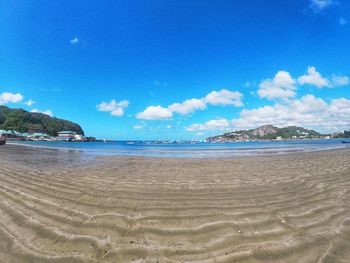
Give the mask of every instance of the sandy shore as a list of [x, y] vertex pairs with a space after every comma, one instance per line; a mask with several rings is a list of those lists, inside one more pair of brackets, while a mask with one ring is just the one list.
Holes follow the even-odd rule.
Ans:
[[350, 150], [339, 150], [278, 156], [223, 159], [166, 159], [131, 157], [106, 157], [95, 159], [84, 158], [80, 152], [43, 149], [7, 145], [0, 148], [0, 262], [202, 262], [350, 262]]

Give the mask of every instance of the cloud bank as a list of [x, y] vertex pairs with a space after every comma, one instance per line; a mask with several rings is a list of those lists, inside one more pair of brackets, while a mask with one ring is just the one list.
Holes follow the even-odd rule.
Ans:
[[219, 130], [217, 131], [230, 130], [250, 129], [269, 124], [280, 127], [291, 126], [301, 126], [316, 129], [320, 129], [324, 132], [330, 132], [348, 129], [350, 126], [350, 99], [342, 98], [332, 99], [328, 104], [326, 101], [311, 94], [309, 94], [297, 99], [290, 100], [284, 103], [277, 103], [271, 106], [264, 106], [254, 109], [249, 110], [245, 109], [241, 111], [239, 118], [236, 118], [230, 121], [225, 119], [215, 120], [211, 120], [201, 124], [193, 124], [186, 128], [188, 131]]
[[292, 100], [285, 104], [277, 103], [272, 106], [264, 106], [256, 109], [248, 110], [244, 110], [240, 113], [240, 117], [231, 121], [235, 128], [241, 129], [254, 128], [261, 125], [270, 124], [282, 127], [292, 125], [309, 127], [310, 128], [320, 128], [324, 131], [332, 131], [345, 129], [350, 126], [350, 100], [343, 98], [333, 99], [328, 103], [321, 98], [317, 98], [313, 95], [309, 94], [299, 98], [301, 99]]
[[219, 91], [213, 91], [202, 98], [198, 99], [196, 98], [188, 99], [180, 103], [173, 103], [167, 107], [157, 106], [151, 106], [147, 107], [144, 111], [137, 114], [136, 116], [138, 119], [151, 120], [168, 120], [172, 118], [174, 113], [177, 113], [184, 116], [190, 114], [194, 113], [195, 111], [207, 109], [207, 105], [220, 106], [224, 106], [229, 105], [238, 107], [243, 106], [242, 100], [244, 95], [237, 91], [231, 91], [224, 89]]

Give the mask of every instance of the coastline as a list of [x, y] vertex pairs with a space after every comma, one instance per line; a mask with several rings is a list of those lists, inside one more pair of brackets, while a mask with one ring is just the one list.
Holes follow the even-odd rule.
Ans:
[[42, 143], [38, 142], [27, 143], [9, 142], [8, 145], [14, 145], [27, 147], [71, 151], [78, 151], [91, 157], [106, 156], [134, 156], [156, 158], [201, 158], [205, 159], [209, 158], [232, 158], [254, 156], [269, 156], [309, 152], [313, 152], [338, 149], [350, 148], [349, 145], [342, 144], [342, 140], [327, 140], [323, 141], [317, 140], [305, 140], [297, 141], [293, 141], [275, 142], [261, 142], [225, 143], [218, 143], [182, 144], [134, 144], [130, 146], [127, 142], [121, 141], [116, 144], [102, 143], [104, 144], [90, 142], [85, 145], [81, 143], [77, 144], [68, 142], [58, 143]]
[[78, 151], [65, 151], [9, 145], [0, 149], [0, 241], [0, 257], [5, 262], [202, 262], [298, 262], [301, 258], [306, 262], [328, 261], [339, 262], [349, 260], [350, 254], [347, 248], [350, 244], [350, 176], [350, 149], [333, 150], [283, 155], [228, 158], [162, 158], [118, 156], [103, 156], [88, 160]]

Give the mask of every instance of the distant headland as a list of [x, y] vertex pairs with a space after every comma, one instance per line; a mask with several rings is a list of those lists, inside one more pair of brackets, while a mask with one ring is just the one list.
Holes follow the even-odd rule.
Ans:
[[265, 125], [255, 129], [245, 130], [238, 130], [207, 138], [206, 140], [210, 142], [221, 142], [238, 141], [261, 140], [278, 140], [301, 139], [320, 139], [343, 138], [350, 138], [350, 131], [339, 132], [332, 134], [322, 134], [314, 130], [296, 126], [289, 126], [281, 128], [271, 125]]
[[65, 141], [94, 141], [95, 137], [85, 137], [84, 131], [79, 124], [66, 120], [57, 118], [41, 113], [35, 113], [26, 111], [22, 109], [14, 109], [4, 106], [0, 106], [0, 133], [4, 135], [7, 139], [22, 140], [41, 140], [54, 141], [58, 140]]

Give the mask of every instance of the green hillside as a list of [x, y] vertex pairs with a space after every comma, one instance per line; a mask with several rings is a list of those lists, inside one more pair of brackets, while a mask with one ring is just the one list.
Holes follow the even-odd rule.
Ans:
[[319, 138], [326, 135], [324, 135], [312, 130], [301, 127], [291, 126], [280, 128], [270, 125], [265, 125], [255, 129], [247, 130], [243, 130], [235, 131], [216, 136], [207, 138], [208, 141], [224, 141], [247, 140], [268, 140], [275, 139], [279, 137], [284, 139], [301, 138], [306, 139]]
[[56, 137], [58, 131], [67, 130], [73, 131], [84, 136], [84, 132], [81, 127], [77, 124], [69, 121], [48, 116], [48, 115], [40, 113], [33, 113], [26, 111], [22, 109], [12, 109], [8, 107], [4, 106], [0, 106], [0, 129], [7, 130], [14, 130], [20, 132], [43, 132]]

